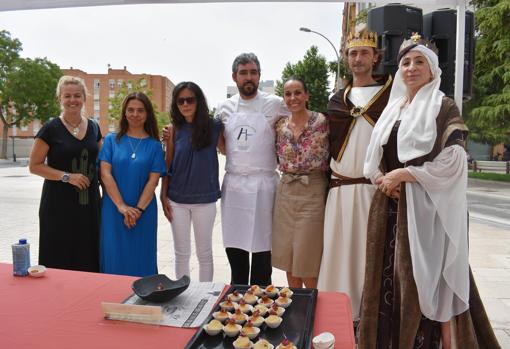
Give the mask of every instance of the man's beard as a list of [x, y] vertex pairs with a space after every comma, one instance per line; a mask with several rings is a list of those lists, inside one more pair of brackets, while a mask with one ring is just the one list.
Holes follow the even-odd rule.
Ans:
[[249, 97], [252, 96], [256, 93], [259, 85], [252, 82], [250, 83], [245, 83], [244, 85], [240, 86], [238, 86], [238, 89], [241, 95]]

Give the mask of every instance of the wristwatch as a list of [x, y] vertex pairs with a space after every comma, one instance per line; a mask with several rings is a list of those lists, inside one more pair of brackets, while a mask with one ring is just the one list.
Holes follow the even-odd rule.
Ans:
[[65, 183], [68, 183], [70, 178], [70, 174], [68, 173], [64, 173], [62, 176], [61, 181]]

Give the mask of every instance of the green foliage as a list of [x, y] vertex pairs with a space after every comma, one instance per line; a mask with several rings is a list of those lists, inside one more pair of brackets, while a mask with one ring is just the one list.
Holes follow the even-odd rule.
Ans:
[[58, 65], [51, 62], [45, 58], [38, 58], [32, 59], [28, 58], [26, 59], [18, 59], [13, 70], [6, 75], [6, 82], [3, 88], [3, 93], [14, 106], [16, 111], [15, 115], [11, 115], [16, 120], [16, 124], [26, 124], [37, 118], [44, 122], [50, 118], [57, 116], [60, 112], [60, 108], [55, 95], [57, 85], [62, 73]]
[[[8, 72], [10, 71], [14, 61], [19, 58], [19, 52], [22, 50], [21, 43], [18, 39], [12, 39], [9, 32], [2, 30], [0, 33], [0, 85], [3, 85], [5, 82], [5, 78]], [[1, 94], [1, 88], [0, 91]]]
[[367, 24], [368, 12], [371, 8], [375, 7], [374, 5], [370, 5], [370, 6], [360, 11], [357, 15], [355, 21], [356, 25], [363, 24]]
[[[340, 64], [340, 78], [345, 81], [348, 81], [352, 79], [352, 74], [348, 67], [347, 63], [343, 57], [341, 57]], [[329, 70], [332, 74], [336, 74], [337, 72], [338, 66], [336, 61], [332, 61], [328, 62]]]
[[328, 84], [328, 74], [329, 66], [324, 56], [318, 54], [318, 49], [316, 46], [312, 46], [307, 51], [303, 59], [294, 64], [287, 63], [282, 73], [282, 81], [277, 81], [276, 90], [276, 94], [283, 97], [283, 83], [288, 77], [295, 76], [302, 78], [306, 83], [310, 93], [309, 110], [322, 111], [326, 110], [329, 97]]
[[495, 173], [475, 172], [469, 172], [468, 175], [469, 178], [473, 178], [477, 179], [486, 180], [497, 181], [510, 182], [510, 175], [506, 174]]
[[45, 58], [20, 58], [19, 53], [22, 49], [21, 42], [17, 39], [12, 39], [8, 31], [0, 31], [0, 121], [3, 125], [2, 144], [0, 158], [6, 158], [6, 152], [8, 128], [14, 125], [24, 125], [36, 119], [44, 121], [59, 114], [60, 109], [55, 94], [56, 86], [62, 74], [59, 67]]
[[470, 136], [473, 140], [480, 142], [484, 141], [494, 144], [509, 141], [510, 125], [510, 35], [510, 0], [476, 0], [472, 2], [476, 9], [475, 15], [477, 24], [477, 36], [475, 61], [474, 84], [474, 98], [466, 106], [467, 118], [466, 122], [471, 131]]
[[116, 92], [114, 96], [109, 98], [109, 106], [108, 115], [110, 119], [116, 121], [120, 119], [122, 107], [122, 103], [125, 97], [129, 94], [133, 92], [142, 92], [148, 96], [152, 103], [159, 129], [166, 125], [168, 125], [169, 121], [169, 113], [167, 112], [159, 111], [157, 106], [152, 100], [152, 91], [146, 84], [143, 78], [138, 81], [134, 82], [130, 80], [127, 83], [123, 82], [122, 86]]

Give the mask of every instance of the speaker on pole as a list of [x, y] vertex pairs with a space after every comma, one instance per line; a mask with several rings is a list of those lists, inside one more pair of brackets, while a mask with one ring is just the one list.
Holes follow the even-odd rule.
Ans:
[[369, 30], [378, 32], [378, 47], [383, 50], [383, 55], [381, 63], [375, 73], [378, 74], [389, 74], [394, 75], [398, 68], [397, 56], [399, 48], [403, 41], [411, 36], [413, 32], [422, 33], [423, 27], [423, 22], [422, 9], [400, 4], [390, 4], [383, 6], [370, 9], [367, 15], [367, 25]]
[[[440, 88], [447, 96], [454, 97], [455, 68], [456, 50], [456, 23], [457, 17], [456, 10], [452, 9], [441, 9], [424, 15], [424, 36], [429, 39], [434, 41], [439, 51], [439, 65], [442, 71]], [[475, 28], [474, 16], [472, 11], [466, 11], [465, 16], [465, 48], [463, 57], [464, 61], [464, 68], [463, 99], [470, 99], [472, 96], [472, 84], [475, 54], [475, 42], [474, 38]]]

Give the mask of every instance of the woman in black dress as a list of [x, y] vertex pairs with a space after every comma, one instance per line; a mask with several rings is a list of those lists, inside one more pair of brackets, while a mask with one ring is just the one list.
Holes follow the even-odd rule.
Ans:
[[45, 178], [42, 193], [39, 214], [40, 226], [39, 249], [39, 263], [54, 268], [99, 272], [99, 194], [96, 163], [102, 137], [97, 123], [83, 116], [82, 111], [86, 98], [86, 88], [82, 79], [64, 75], [59, 81], [57, 88], [57, 94], [62, 110], [61, 115], [47, 122], [36, 135], [30, 158], [29, 166], [30, 172]]

